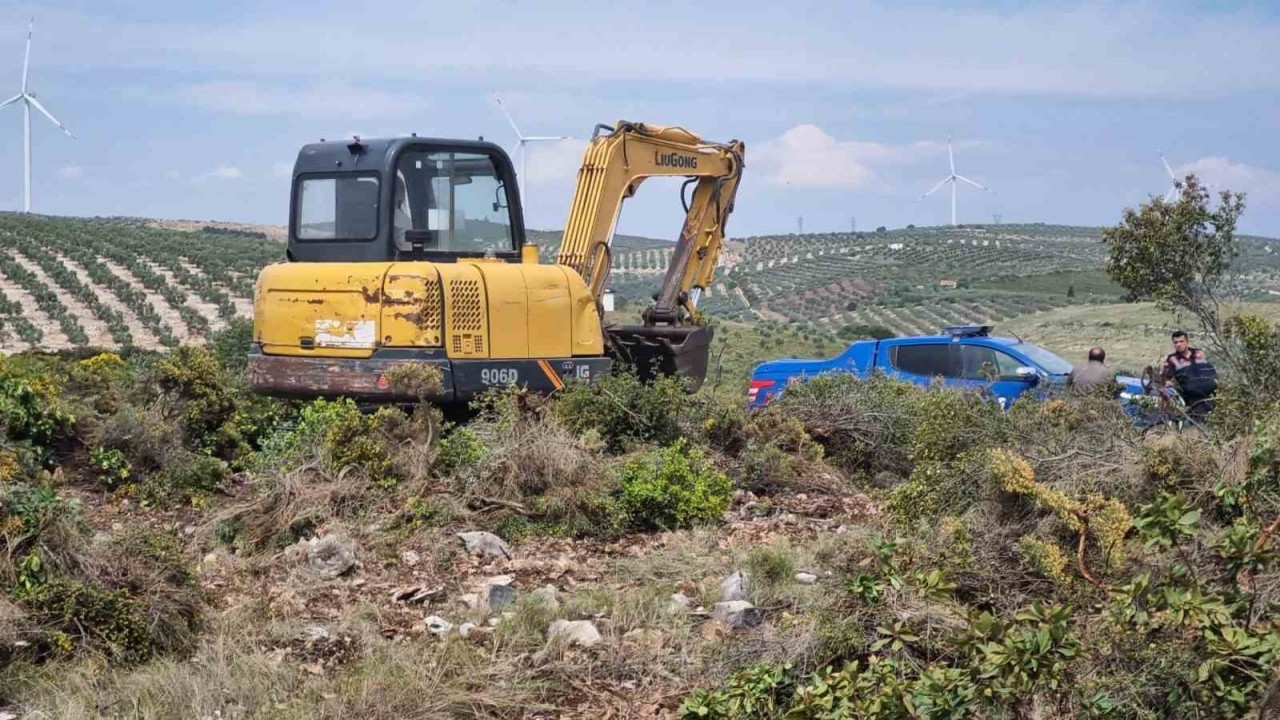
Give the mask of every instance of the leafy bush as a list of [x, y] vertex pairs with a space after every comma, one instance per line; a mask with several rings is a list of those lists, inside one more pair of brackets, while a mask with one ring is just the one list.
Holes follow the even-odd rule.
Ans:
[[180, 346], [154, 365], [155, 383], [175, 405], [178, 421], [189, 442], [194, 448], [225, 458], [231, 458], [243, 451], [244, 443], [230, 423], [237, 410], [237, 394], [228, 375], [214, 352], [206, 348], [191, 346]]
[[1017, 717], [1027, 717], [1038, 692], [1063, 690], [1070, 665], [1078, 655], [1081, 644], [1068, 625], [1072, 614], [1068, 609], [1031, 606], [1007, 622], [984, 613], [972, 617], [948, 637], [948, 658], [921, 665], [909, 660], [910, 645], [923, 639], [903, 623], [877, 629], [884, 637], [871, 647], [876, 651], [865, 658], [823, 668], [805, 678], [796, 676], [790, 665], [753, 665], [733, 674], [721, 689], [696, 689], [680, 708], [682, 718], [720, 720], [747, 718], [801, 720], [850, 719], [963, 718], [981, 710], [1013, 710]]
[[227, 478], [228, 472], [226, 464], [219, 459], [196, 453], [180, 452], [168, 461], [163, 470], [152, 474], [140, 484], [138, 495], [147, 505], [159, 507], [173, 507], [185, 504], [198, 504], [217, 490]]
[[56, 580], [39, 586], [24, 595], [22, 601], [42, 630], [36, 651], [40, 655], [66, 654], [79, 649], [92, 649], [105, 653], [122, 662], [137, 663], [147, 660], [154, 654], [142, 606], [124, 591], [107, 591], [97, 586], [73, 580]]
[[90, 451], [88, 462], [90, 467], [99, 483], [111, 490], [131, 478], [132, 468], [125, 454], [117, 449], [107, 449], [99, 447]]
[[23, 483], [0, 484], [0, 590], [29, 589], [39, 585], [52, 574], [78, 571], [84, 562], [83, 526], [79, 501], [67, 499], [48, 486]]
[[337, 474], [349, 468], [361, 473], [374, 485], [385, 489], [393, 487], [402, 479], [387, 445], [383, 425], [385, 415], [401, 415], [400, 411], [393, 408], [383, 408], [375, 415], [364, 415], [351, 398], [330, 400], [322, 398], [307, 404], [300, 410], [296, 426], [289, 430], [278, 428], [276, 435], [265, 442], [259, 466], [282, 466], [306, 452], [316, 452], [327, 467]]
[[9, 358], [0, 358], [0, 423], [11, 440], [29, 443], [42, 461], [52, 460], [54, 439], [68, 430], [76, 420], [63, 400], [60, 388], [55, 384], [53, 375], [44, 368], [26, 368]]
[[226, 327], [210, 336], [208, 342], [219, 363], [233, 378], [242, 376], [247, 369], [249, 352], [253, 337], [253, 324], [251, 320], [239, 317], [228, 320]]
[[641, 382], [636, 374], [620, 369], [590, 384], [574, 384], [563, 391], [555, 405], [555, 411], [571, 431], [580, 434], [590, 430], [597, 431], [611, 452], [622, 452], [635, 441], [667, 445], [683, 435], [678, 420], [691, 401], [679, 377], [662, 377], [648, 383]]
[[441, 438], [438, 453], [435, 460], [435, 470], [442, 475], [447, 475], [477, 467], [484, 459], [488, 450], [475, 431], [466, 427], [454, 427]]
[[679, 529], [719, 521], [729, 504], [732, 487], [727, 478], [712, 467], [700, 450], [688, 447], [686, 441], [682, 439], [669, 446], [625, 463], [617, 474], [621, 488], [620, 502], [633, 527], [644, 529]]

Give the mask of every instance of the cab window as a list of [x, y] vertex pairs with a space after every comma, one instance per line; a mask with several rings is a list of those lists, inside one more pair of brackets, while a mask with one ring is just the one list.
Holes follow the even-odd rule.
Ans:
[[361, 175], [345, 174], [302, 176], [298, 186], [296, 232], [299, 240], [351, 241], [366, 241], [375, 238], [378, 228], [379, 182], [376, 175]]
[[413, 239], [406, 234], [412, 229], [425, 252], [482, 254], [515, 252], [507, 189], [491, 158], [486, 154], [409, 149], [397, 160], [393, 212], [393, 239], [398, 252], [407, 254], [413, 251]]

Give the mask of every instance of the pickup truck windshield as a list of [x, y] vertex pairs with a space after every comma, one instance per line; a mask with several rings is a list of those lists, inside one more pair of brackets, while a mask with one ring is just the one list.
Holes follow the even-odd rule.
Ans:
[[1070, 363], [1044, 348], [1026, 342], [1011, 346], [1026, 356], [1046, 371], [1056, 375], [1068, 374], [1074, 369]]

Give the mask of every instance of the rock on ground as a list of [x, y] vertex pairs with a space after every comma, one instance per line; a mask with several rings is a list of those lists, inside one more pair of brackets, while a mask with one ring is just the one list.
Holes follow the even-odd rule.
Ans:
[[733, 629], [745, 629], [757, 627], [762, 623], [763, 619], [762, 613], [752, 603], [742, 600], [715, 603], [710, 615], [715, 619], [723, 622]]
[[807, 572], [799, 572], [795, 574], [794, 578], [796, 582], [802, 585], [811, 585], [816, 584], [818, 578], [815, 574]]
[[322, 577], [331, 578], [339, 577], [352, 569], [356, 562], [354, 552], [350, 546], [338, 537], [330, 535], [320, 538], [309, 540], [307, 548], [308, 565], [312, 572]]
[[495, 611], [500, 610], [514, 603], [518, 596], [518, 590], [513, 586], [514, 578], [510, 575], [501, 575], [487, 578], [479, 583], [477, 595], [477, 607], [485, 607]]
[[534, 600], [548, 610], [553, 611], [560, 609], [560, 603], [557, 596], [557, 591], [554, 585], [548, 584], [533, 591], [530, 595]]
[[461, 540], [468, 553], [478, 552], [490, 557], [500, 557], [508, 559], [512, 558], [511, 548], [506, 542], [494, 534], [484, 531], [471, 531], [458, 533], [457, 537]]
[[721, 600], [726, 602], [747, 600], [747, 577], [740, 571], [736, 571], [723, 580], [720, 585], [721, 595]]
[[441, 636], [448, 634], [454, 626], [446, 620], [438, 616], [434, 616], [425, 617], [425, 623], [428, 631], [434, 635]]
[[602, 637], [592, 622], [584, 620], [574, 621], [556, 620], [548, 627], [547, 636], [549, 641], [555, 638], [562, 638], [569, 644], [584, 647], [590, 647], [602, 641]]

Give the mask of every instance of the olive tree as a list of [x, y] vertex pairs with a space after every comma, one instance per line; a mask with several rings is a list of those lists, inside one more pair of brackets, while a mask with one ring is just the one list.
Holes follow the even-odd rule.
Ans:
[[1183, 312], [1195, 318], [1210, 345], [1229, 366], [1239, 370], [1239, 356], [1226, 332], [1223, 303], [1234, 298], [1231, 277], [1236, 269], [1233, 263], [1238, 254], [1236, 224], [1245, 207], [1245, 195], [1221, 191], [1215, 208], [1209, 192], [1195, 175], [1188, 175], [1179, 185], [1179, 198], [1171, 203], [1157, 196], [1137, 209], [1125, 208], [1121, 223], [1102, 232], [1108, 251], [1107, 270], [1111, 277], [1126, 290], [1128, 301], [1152, 301], [1163, 310]]

